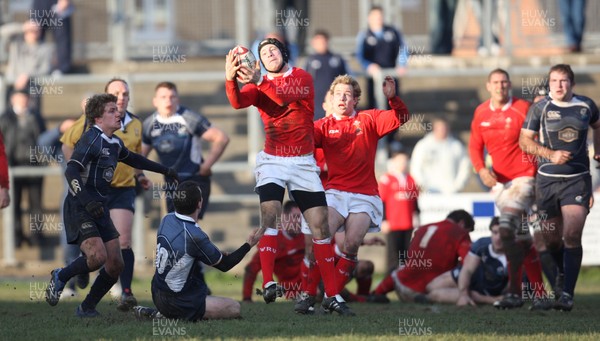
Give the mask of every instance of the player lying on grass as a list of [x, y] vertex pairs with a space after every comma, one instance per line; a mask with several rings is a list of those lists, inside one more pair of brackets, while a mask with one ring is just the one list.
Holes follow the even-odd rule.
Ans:
[[226, 254], [219, 250], [210, 240], [207, 234], [197, 225], [196, 220], [202, 207], [202, 194], [198, 183], [191, 181], [186, 181], [179, 184], [173, 198], [175, 212], [167, 214], [162, 220], [157, 235], [157, 252], [155, 264], [155, 272], [151, 284], [152, 298], [157, 309], [140, 306], [134, 307], [134, 314], [139, 318], [155, 318], [162, 317], [195, 321], [206, 319], [226, 319], [240, 317], [240, 304], [233, 299], [208, 295], [208, 289], [201, 273], [200, 261], [224, 272], [228, 271], [240, 262], [249, 250], [258, 243], [259, 237], [255, 230], [250, 233], [245, 244], [230, 254]]
[[494, 217], [490, 224], [491, 237], [484, 237], [473, 243], [462, 264], [432, 280], [426, 287], [428, 295], [418, 297], [425, 301], [443, 303], [452, 303], [460, 306], [467, 305], [476, 305], [476, 303], [491, 304], [502, 298], [502, 294], [508, 284], [508, 275], [507, 262], [502, 245], [500, 234], [499, 217]]
[[451, 211], [445, 220], [419, 227], [416, 231], [410, 244], [405, 262], [382, 281], [372, 293], [372, 295], [384, 295], [391, 291], [395, 290], [401, 300], [410, 302], [414, 301], [418, 294], [426, 294], [426, 285], [439, 275], [452, 269], [464, 259], [471, 245], [469, 233], [474, 230], [474, 221], [472, 216], [464, 210]]

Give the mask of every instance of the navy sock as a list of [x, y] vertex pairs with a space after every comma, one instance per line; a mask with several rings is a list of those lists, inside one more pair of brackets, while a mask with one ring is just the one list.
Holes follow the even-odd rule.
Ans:
[[557, 275], [558, 269], [550, 252], [546, 250], [539, 253], [539, 257], [540, 259], [543, 272], [546, 277], [552, 288], [554, 288], [555, 283]]
[[113, 285], [117, 282], [118, 278], [113, 278], [107, 274], [103, 267], [99, 272], [98, 276], [91, 287], [90, 291], [80, 306], [86, 311], [93, 310], [97, 305], [105, 294], [110, 290]]
[[574, 297], [574, 291], [578, 277], [581, 266], [582, 258], [582, 247], [578, 247], [576, 248], [564, 248], [564, 260], [565, 280], [563, 292], [565, 292]]
[[124, 263], [124, 268], [120, 275], [121, 286], [124, 293], [131, 293], [131, 286], [133, 275], [135, 257], [132, 249], [128, 248], [129, 249], [122, 249], [121, 251]]
[[87, 258], [84, 256], [80, 256], [74, 260], [68, 265], [62, 269], [58, 275], [59, 281], [66, 282], [73, 277], [80, 274], [89, 273], [90, 270], [87, 264]]
[[561, 246], [561, 247], [555, 250], [550, 250], [550, 254], [551, 254], [554, 261], [557, 266], [558, 270], [559, 273], [564, 274], [564, 246]]

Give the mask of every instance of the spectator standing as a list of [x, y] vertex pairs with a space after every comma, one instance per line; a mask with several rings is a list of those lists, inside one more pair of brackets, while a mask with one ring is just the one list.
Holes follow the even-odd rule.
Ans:
[[313, 78], [315, 91], [315, 110], [314, 121], [325, 117], [325, 111], [322, 104], [323, 99], [326, 95], [332, 82], [337, 76], [349, 73], [346, 62], [342, 56], [331, 52], [329, 48], [329, 32], [322, 30], [317, 30], [314, 34], [311, 40], [311, 46], [314, 53], [308, 56], [305, 65], [305, 70], [310, 73]]
[[585, 8], [586, 6], [587, 0], [559, 0], [559, 7], [564, 31], [566, 36], [569, 52], [577, 53], [582, 51], [582, 44], [586, 18]]
[[[33, 166], [38, 165], [36, 155], [38, 148], [36, 148], [37, 141], [40, 134], [39, 127], [34, 116], [28, 108], [29, 97], [27, 92], [23, 91], [16, 91], [11, 95], [10, 100], [11, 107], [0, 118], [0, 130], [3, 134], [9, 167], [24, 166]], [[28, 193], [30, 216], [41, 216], [42, 212], [42, 192], [43, 178], [38, 176], [33, 177], [18, 177], [13, 180], [14, 196], [14, 203], [13, 207], [14, 217], [15, 243], [18, 248], [26, 241], [30, 246], [32, 242], [24, 233], [22, 223], [23, 210], [21, 204], [22, 196], [24, 192]], [[38, 241], [42, 241], [44, 235], [40, 233], [33, 235]]]
[[40, 28], [35, 22], [27, 21], [22, 25], [23, 39], [15, 39], [9, 46], [8, 62], [5, 74], [7, 85], [7, 93], [10, 94], [13, 90], [29, 93], [30, 97], [28, 105], [34, 115], [36, 115], [40, 131], [45, 131], [41, 111], [41, 98], [43, 94], [45, 81], [41, 77], [48, 76], [51, 70], [51, 60], [54, 49], [52, 45], [40, 41]]
[[[383, 17], [383, 9], [379, 6], [373, 6], [370, 10], [368, 16], [368, 26], [366, 30], [360, 32], [357, 37], [357, 46], [356, 55], [363, 69], [368, 74], [367, 88], [368, 108], [387, 109], [387, 102], [385, 97], [379, 91], [375, 91], [375, 82], [378, 88], [382, 84], [385, 76], [393, 76], [397, 88], [395, 92], [399, 93], [399, 77], [405, 73], [405, 69], [408, 59], [408, 50], [399, 31], [392, 26], [384, 24]], [[394, 70], [391, 74], [389, 70]]]
[[55, 74], [62, 74], [70, 72], [72, 68], [72, 39], [71, 18], [75, 8], [71, 0], [33, 0], [30, 16], [30, 20], [39, 24], [41, 28], [41, 41], [45, 41], [45, 35], [47, 31], [51, 31], [56, 45], [56, 58], [53, 64], [53, 69]]
[[458, 0], [431, 0], [429, 3], [429, 26], [431, 53], [441, 55], [447, 55], [452, 53], [453, 45], [453, 28], [454, 18], [457, 6]]
[[412, 153], [410, 171], [410, 173], [415, 180], [421, 190], [431, 193], [443, 193], [445, 194], [456, 193], [462, 190], [468, 181], [470, 173], [470, 163], [464, 144], [450, 134], [450, 130], [448, 122], [441, 118], [435, 118], [432, 123], [432, 131], [418, 141]]

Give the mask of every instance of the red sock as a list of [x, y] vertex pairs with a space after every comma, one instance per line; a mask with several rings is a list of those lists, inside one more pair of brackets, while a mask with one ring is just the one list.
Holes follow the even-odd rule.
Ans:
[[372, 279], [371, 275], [366, 277], [360, 278], [356, 278], [357, 284], [357, 295], [368, 295], [370, 291], [370, 288], [372, 283]]
[[331, 238], [327, 238], [319, 240], [313, 239], [313, 252], [317, 263], [320, 269], [321, 276], [323, 280], [324, 284], [325, 293], [328, 297], [332, 297], [338, 294], [339, 292], [336, 285], [336, 280], [334, 260], [334, 251], [331, 242]]
[[390, 275], [386, 276], [382, 282], [380, 282], [373, 293], [379, 295], [383, 295], [388, 293], [394, 290], [394, 282], [392, 278], [392, 276], [397, 276], [397, 272], [393, 271]]
[[316, 296], [317, 292], [318, 286], [321, 280], [321, 276], [320, 269], [316, 262], [312, 262], [308, 270], [307, 282], [307, 286], [305, 290], [308, 295], [312, 296]]
[[357, 264], [356, 255], [344, 254], [340, 258], [336, 265], [336, 281], [338, 293], [344, 288], [346, 284], [351, 278], [354, 270]]
[[307, 291], [308, 284], [309, 268], [309, 263], [308, 259], [304, 258], [300, 265], [301, 283], [301, 290], [305, 292]]
[[534, 292], [534, 298], [542, 298], [546, 296], [546, 293], [544, 289], [544, 285], [542, 277], [541, 263], [537, 251], [532, 245], [524, 259], [523, 264], [527, 277]]
[[267, 283], [274, 281], [273, 277], [276, 255], [278, 243], [277, 238], [277, 234], [278, 230], [270, 228], [267, 228], [264, 235], [263, 235], [258, 244], [258, 247], [260, 259], [263, 278], [263, 289]]
[[352, 302], [356, 302], [365, 303], [366, 301], [366, 297], [364, 296], [354, 294], [350, 292], [348, 292], [348, 297], [347, 301]]

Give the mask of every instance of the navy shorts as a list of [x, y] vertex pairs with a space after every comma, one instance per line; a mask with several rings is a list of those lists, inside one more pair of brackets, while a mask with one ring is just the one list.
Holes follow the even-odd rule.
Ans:
[[119, 237], [119, 234], [110, 218], [108, 207], [105, 204], [103, 217], [96, 219], [92, 218], [78, 199], [69, 194], [65, 199], [63, 210], [64, 223], [67, 241], [70, 244], [75, 244], [80, 245], [85, 240], [94, 237], [100, 237], [104, 243]]
[[135, 187], [111, 187], [110, 191], [108, 196], [107, 205], [109, 209], [126, 209], [135, 212], [135, 205], [136, 191]]
[[572, 177], [549, 177], [538, 174], [536, 178], [536, 202], [539, 213], [549, 218], [557, 217], [561, 215], [561, 207], [567, 205], [579, 205], [588, 208], [592, 192], [591, 176], [587, 173], [580, 176]]
[[191, 297], [187, 295], [183, 295], [175, 294], [159, 290], [152, 287], [152, 298], [155, 306], [162, 315], [168, 318], [180, 319], [195, 322], [203, 319], [206, 309], [206, 305], [207, 287], [205, 286], [201, 293], [196, 293]]

